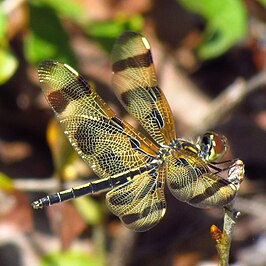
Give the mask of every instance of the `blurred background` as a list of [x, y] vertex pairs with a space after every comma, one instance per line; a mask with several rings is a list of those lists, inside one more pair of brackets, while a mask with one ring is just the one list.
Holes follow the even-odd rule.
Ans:
[[49, 107], [42, 94], [37, 75], [37, 64], [44, 59], [55, 59], [69, 64], [95, 83], [98, 92], [117, 114], [141, 130], [135, 120], [127, 114], [115, 97], [111, 85], [111, 70], [110, 55], [113, 43], [121, 33], [128, 30], [142, 32], [150, 41], [159, 83], [167, 98], [174, 114], [178, 136], [193, 139], [206, 130], [214, 130], [226, 135], [231, 148], [226, 158], [241, 158], [245, 163], [246, 174], [234, 206], [242, 212], [235, 229], [231, 250], [230, 265], [241, 265], [260, 266], [266, 265], [266, 131], [266, 0], [164, 0], [99, 0], [1, 0], [0, 5], [0, 261], [2, 266], [99, 265], [170, 265], [174, 266], [217, 265], [215, 243], [208, 230], [213, 223], [222, 228], [223, 212], [218, 209], [201, 210], [175, 200], [166, 188], [168, 209], [164, 219], [153, 229], [144, 233], [134, 233], [123, 227], [118, 218], [113, 216], [106, 208], [104, 195], [89, 196], [40, 210], [33, 210], [29, 203], [47, 194], [87, 182], [96, 176], [74, 153], [56, 123]]

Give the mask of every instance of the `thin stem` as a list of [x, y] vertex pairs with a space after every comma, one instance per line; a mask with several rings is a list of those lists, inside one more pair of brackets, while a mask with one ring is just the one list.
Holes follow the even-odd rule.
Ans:
[[196, 135], [203, 132], [207, 129], [213, 128], [218, 123], [229, 113], [242, 101], [245, 99], [248, 94], [257, 89], [261, 86], [266, 84], [266, 70], [263, 70], [247, 81], [245, 81], [242, 79], [238, 79], [232, 84], [228, 87], [215, 99], [210, 103], [206, 111], [198, 121], [198, 123], [194, 125], [192, 129], [193, 135]]
[[234, 227], [236, 224], [237, 217], [239, 216], [239, 212], [235, 211], [233, 208], [233, 203], [230, 204], [225, 207], [224, 208], [224, 219], [223, 232], [221, 232], [219, 228], [214, 225], [212, 226], [210, 230], [213, 237], [216, 241], [216, 247], [218, 255], [219, 264], [217, 265], [222, 266], [228, 266], [229, 264], [229, 260], [230, 250], [232, 239]]

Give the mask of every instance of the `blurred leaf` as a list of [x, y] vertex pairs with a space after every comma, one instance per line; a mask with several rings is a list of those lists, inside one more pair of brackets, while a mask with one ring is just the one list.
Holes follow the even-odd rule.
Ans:
[[76, 21], [81, 21], [79, 20], [85, 17], [84, 7], [83, 9], [79, 1], [78, 2], [74, 0], [66, 0], [68, 1], [62, 0], [35, 0], [35, 2], [39, 2], [47, 5], [54, 9], [55, 11], [64, 16], [70, 19], [72, 19]]
[[6, 175], [5, 174], [0, 172], [0, 189], [3, 190], [9, 191], [13, 191], [15, 188], [11, 178], [10, 178]]
[[76, 65], [76, 61], [73, 53], [70, 46], [69, 42], [69, 38], [59, 19], [56, 15], [55, 11], [51, 8], [47, 6], [43, 5], [36, 5], [32, 4], [29, 6], [30, 12], [30, 22], [31, 33], [27, 35], [24, 45], [25, 54], [29, 62], [33, 64], [36, 64], [45, 59], [53, 59], [60, 60], [74, 66]]
[[135, 16], [125, 20], [111, 21], [107, 21], [96, 22], [89, 24], [88, 29], [88, 31], [91, 36], [98, 37], [102, 36], [115, 38], [119, 35], [124, 31], [128, 30], [135, 31], [140, 31], [143, 25], [143, 20], [141, 16]]
[[115, 22], [110, 21], [106, 22], [105, 21], [101, 22], [94, 22], [89, 25], [88, 30], [90, 35], [96, 38], [99, 37], [106, 37], [113, 38], [120, 34], [120, 33], [123, 29], [123, 25], [122, 24], [118, 24]]
[[49, 122], [47, 130], [47, 141], [52, 154], [56, 174], [64, 180], [72, 180], [76, 178], [81, 175], [86, 177], [90, 171], [91, 171], [87, 163], [84, 162], [81, 158], [75, 151], [69, 142], [62, 129], [55, 118]]
[[0, 84], [2, 84], [6, 82], [12, 76], [16, 70], [18, 66], [18, 62], [15, 56], [9, 51], [5, 49], [1, 48], [0, 49], [0, 70], [1, 68], [0, 75]]
[[12, 181], [10, 177], [1, 172], [0, 173], [0, 222], [2, 227], [7, 229], [8, 227], [16, 230], [18, 234], [26, 232], [31, 232], [33, 229], [33, 224], [32, 209], [28, 201], [28, 196], [23, 192], [17, 190]]
[[18, 234], [28, 232], [32, 232], [33, 228], [33, 218], [32, 216], [33, 212], [28, 200], [28, 196], [23, 192], [16, 190], [10, 192], [4, 193], [0, 190], [1, 197], [0, 208], [1, 215], [0, 216], [0, 220], [1, 226], [6, 225], [5, 228], [10, 227], [16, 230]]
[[1, 8], [1, 3], [0, 6], [0, 43], [1, 45], [5, 36], [4, 35], [6, 34], [7, 22], [7, 17], [5, 13], [4, 12], [3, 8]]
[[79, 266], [101, 266], [106, 265], [104, 262], [104, 258], [97, 256], [91, 256], [87, 254], [80, 251], [68, 251], [64, 252], [59, 252], [48, 255], [42, 258], [42, 266], [74, 266], [72, 265]]
[[120, 18], [114, 21], [99, 21], [91, 23], [87, 26], [86, 30], [91, 37], [99, 42], [106, 51], [110, 52], [117, 37], [126, 31], [141, 31], [141, 30], [143, 26], [143, 20], [142, 16], [138, 15], [128, 18]]
[[258, 0], [261, 4], [266, 6], [266, 0]]
[[62, 204], [56, 204], [47, 209], [47, 214], [49, 219], [49, 223], [52, 229], [53, 233], [60, 237], [61, 244], [64, 250], [69, 249], [72, 243], [87, 227], [87, 225], [74, 205], [69, 202], [65, 202]]
[[198, 54], [201, 59], [206, 59], [216, 57], [220, 55], [226, 51], [234, 45], [234, 43], [244, 38], [247, 30], [247, 12], [245, 8], [244, 3], [240, 0], [203, 0], [199, 1], [189, 0], [179, 0], [186, 8], [203, 16], [207, 21], [207, 26], [206, 26], [204, 42], [200, 46], [198, 49]]
[[0, 85], [4, 83], [10, 79], [15, 72], [18, 66], [18, 62], [15, 56], [9, 51], [8, 46], [8, 39], [6, 35], [7, 25], [7, 17], [5, 13], [4, 12], [3, 8], [1, 8], [1, 2], [0, 4], [0, 70], [1, 68], [0, 75]]
[[127, 21], [128, 26], [128, 30], [134, 31], [138, 32], [142, 30], [144, 24], [144, 20], [142, 16], [138, 15], [136, 15], [132, 17]]
[[67, 164], [71, 163], [73, 157], [75, 153], [74, 150], [70, 144], [68, 140], [64, 134], [62, 129], [59, 125], [56, 119], [54, 119], [56, 118], [52, 119], [48, 125], [47, 132], [47, 141], [49, 145], [50, 149], [52, 153], [53, 159], [57, 173], [62, 173], [64, 168]]
[[91, 197], [79, 197], [81, 198], [76, 198], [74, 202], [73, 202], [77, 208], [81, 215], [88, 224], [93, 225], [99, 224], [102, 220], [103, 219], [102, 215], [103, 213], [100, 204], [95, 200]]

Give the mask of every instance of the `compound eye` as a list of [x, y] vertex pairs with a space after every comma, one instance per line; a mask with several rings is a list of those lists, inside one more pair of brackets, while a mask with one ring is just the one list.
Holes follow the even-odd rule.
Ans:
[[225, 137], [224, 136], [214, 132], [206, 132], [201, 138], [198, 143], [199, 143], [200, 149], [202, 153], [203, 158], [208, 162], [213, 162], [223, 157], [225, 153], [227, 150], [227, 141]]

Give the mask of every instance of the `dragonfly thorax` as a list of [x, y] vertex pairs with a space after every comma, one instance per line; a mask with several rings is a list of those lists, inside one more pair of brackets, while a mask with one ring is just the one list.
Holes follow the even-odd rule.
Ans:
[[170, 156], [172, 148], [173, 147], [167, 146], [169, 145], [165, 145], [161, 147], [158, 153], [157, 160], [163, 162], [164, 162], [167, 157]]

